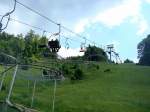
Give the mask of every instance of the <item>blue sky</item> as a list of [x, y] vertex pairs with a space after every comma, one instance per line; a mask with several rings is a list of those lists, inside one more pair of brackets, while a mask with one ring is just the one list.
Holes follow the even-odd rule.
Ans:
[[[150, 0], [25, 0], [18, 0], [21, 2], [29, 6], [43, 14], [56, 21], [71, 29], [77, 33], [87, 37], [89, 39], [95, 41], [101, 45], [114, 44], [116, 52], [118, 52], [123, 60], [127, 58], [137, 61], [137, 44], [150, 33], [149, 27], [150, 23]], [[45, 20], [37, 15], [22, 7], [17, 5], [16, 11], [11, 17], [42, 28], [47, 30], [51, 32], [57, 32], [57, 26]], [[74, 41], [69, 40], [70, 48], [71, 49], [67, 50], [63, 47], [62, 48], [59, 54], [63, 56], [79, 55], [79, 50], [80, 44], [84, 40], [77, 37], [72, 34], [62, 30], [63, 35], [65, 35], [79, 41], [80, 43], [72, 42]], [[22, 33], [24, 34], [30, 30], [31, 28], [22, 25], [16, 22], [10, 22], [7, 32], [15, 34]], [[6, 13], [12, 6], [14, 0], [0, 0], [0, 14]], [[41, 31], [35, 30], [35, 32], [41, 35], [42, 33]], [[63, 38], [61, 42], [63, 46], [65, 41]], [[51, 35], [47, 33], [46, 36]]]

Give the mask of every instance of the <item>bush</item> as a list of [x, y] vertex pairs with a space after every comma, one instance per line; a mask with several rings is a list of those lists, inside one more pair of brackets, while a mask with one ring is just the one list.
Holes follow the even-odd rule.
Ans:
[[84, 75], [82, 70], [80, 69], [78, 64], [74, 64], [72, 67], [70, 64], [70, 66], [66, 64], [63, 64], [62, 66], [62, 70], [64, 74], [65, 75], [71, 79], [69, 80], [82, 80]]
[[98, 64], [91, 63], [87, 65], [88, 67], [88, 69], [95, 69], [99, 70], [100, 68]]
[[83, 71], [82, 70], [78, 68], [78, 69], [75, 70], [73, 76], [72, 75], [71, 80], [82, 80], [83, 78]]
[[98, 71], [100, 67], [99, 66], [98, 64], [96, 67], [96, 68]]
[[68, 76], [72, 74], [69, 68], [66, 64], [63, 64], [62, 66], [62, 70], [64, 74], [64, 75]]
[[126, 63], [135, 63], [131, 60], [127, 59], [123, 62]]
[[48, 75], [48, 73], [46, 69], [43, 69], [43, 75], [46, 76]]
[[71, 68], [72, 69], [76, 69], [80, 66], [78, 64], [74, 64]]
[[30, 69], [29, 68], [28, 64], [31, 62], [28, 58], [25, 58], [21, 60], [21, 63], [25, 66], [21, 66], [21, 69], [26, 70]]
[[6, 86], [4, 85], [3, 84], [1, 90], [4, 91], [6, 90]]

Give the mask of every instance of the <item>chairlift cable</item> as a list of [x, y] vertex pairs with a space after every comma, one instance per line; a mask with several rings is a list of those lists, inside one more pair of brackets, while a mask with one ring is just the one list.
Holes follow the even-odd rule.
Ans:
[[[37, 11], [22, 3], [17, 0], [16, 2], [22, 6], [33, 12], [38, 15], [44, 18], [50, 22], [54, 24], [59, 26], [60, 24], [46, 16]], [[77, 37], [81, 38], [85, 37], [77, 33], [66, 27], [62, 25], [61, 24], [61, 28], [62, 28], [67, 31], [71, 33], [76, 35]], [[87, 39], [86, 38], [87, 41], [92, 42], [91, 40]], [[95, 44], [99, 45], [96, 43], [95, 43]]]
[[[43, 33], [50, 33], [51, 35], [49, 38], [50, 39], [52, 35], [54, 35], [58, 34], [59, 33], [55, 33], [53, 34], [49, 31], [43, 29], [39, 27], [26, 23], [22, 21], [11, 18], [10, 17], [10, 21], [18, 22], [19, 23], [26, 26], [39, 30], [43, 32], [42, 34], [43, 36]], [[75, 42], [80, 43], [80, 41], [72, 38], [70, 37], [64, 36], [64, 35], [60, 33], [61, 35], [61, 37], [66, 38], [64, 39], [69, 38], [69, 40], [71, 40]], [[85, 38], [85, 41], [88, 41], [84, 36], [82, 39], [84, 39]], [[4, 17], [7, 18], [9, 17]], [[2, 16], [1, 14], [0, 16]]]
[[[15, 11], [16, 7], [16, 5], [17, 1], [15, 0], [14, 1], [14, 5], [13, 9], [9, 12], [8, 12], [4, 15], [1, 17], [0, 22], [0, 32], [1, 32], [7, 28], [10, 20], [10, 15]], [[5, 17], [8, 17], [7, 20], [6, 24], [3, 28], [3, 23], [2, 25], [3, 20]]]

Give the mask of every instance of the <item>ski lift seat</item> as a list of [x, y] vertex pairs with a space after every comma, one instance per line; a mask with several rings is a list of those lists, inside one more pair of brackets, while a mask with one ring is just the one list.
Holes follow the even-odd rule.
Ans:
[[80, 52], [85, 52], [86, 50], [81, 47]]
[[81, 49], [80, 52], [85, 52], [85, 50], [83, 49]]
[[52, 39], [52, 40], [48, 42], [48, 46], [51, 51], [54, 52], [58, 52], [61, 47], [59, 41], [57, 39], [55, 40]]

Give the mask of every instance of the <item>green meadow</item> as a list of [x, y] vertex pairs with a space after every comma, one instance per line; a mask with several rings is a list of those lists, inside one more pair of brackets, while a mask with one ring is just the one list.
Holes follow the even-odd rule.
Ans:
[[[71, 81], [68, 77], [63, 81], [57, 81], [56, 97], [55, 102], [55, 112], [149, 112], [150, 110], [150, 67], [144, 66], [140, 66], [132, 64], [104, 64], [102, 63], [97, 65], [99, 65], [99, 69], [91, 65], [81, 64], [80, 67], [84, 72], [84, 76], [83, 80], [75, 81]], [[35, 69], [31, 68], [27, 70], [23, 70], [19, 68], [14, 86], [13, 91], [11, 98], [11, 102], [18, 104], [24, 105], [26, 107], [35, 109], [41, 112], [52, 112], [53, 91], [54, 87], [54, 81], [38, 80], [36, 81], [36, 85], [34, 97], [32, 103], [33, 90], [35, 79], [42, 74], [42, 70]], [[4, 83], [5, 89], [0, 92], [0, 100], [5, 102], [8, 93], [11, 77], [12, 79], [13, 70], [7, 72]], [[109, 71], [104, 72], [107, 68]], [[29, 78], [28, 76], [34, 76]], [[3, 69], [1, 66], [1, 71]], [[12, 112], [11, 110], [7, 112]]]

